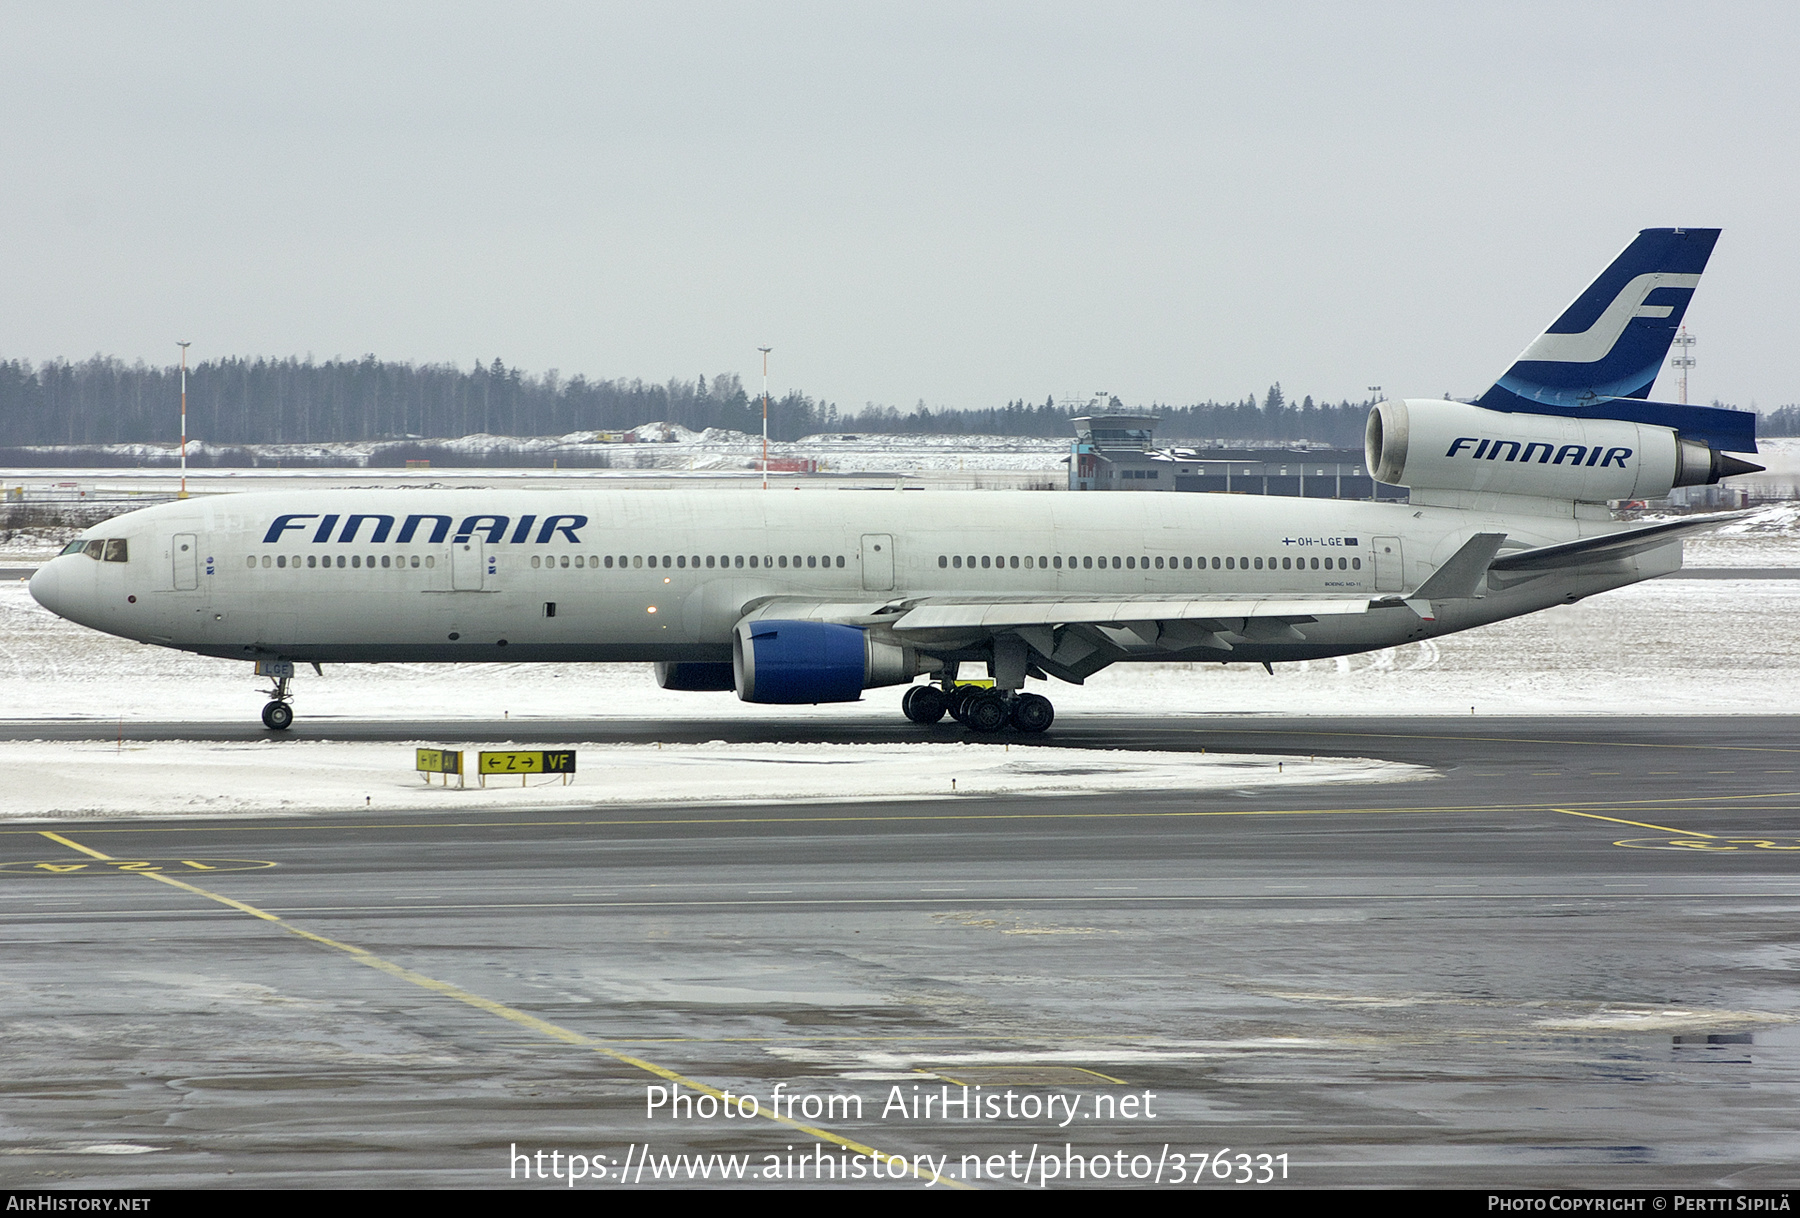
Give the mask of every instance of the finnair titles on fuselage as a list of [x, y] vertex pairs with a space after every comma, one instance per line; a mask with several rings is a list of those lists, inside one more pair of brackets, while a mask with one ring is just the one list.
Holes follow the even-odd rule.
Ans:
[[[1681, 534], [1719, 519], [1630, 527], [1614, 522], [1607, 501], [1646, 498], [1758, 468], [1726, 454], [1755, 451], [1753, 414], [1646, 401], [1718, 231], [1662, 229], [1642, 233], [1479, 401], [1385, 400], [1370, 413], [1366, 448], [1375, 478], [1411, 488], [1410, 504], [1203, 494], [809, 493], [751, 491], [387, 490], [247, 494], [188, 500], [132, 512], [89, 530], [32, 578], [31, 593], [50, 610], [99, 631], [208, 655], [254, 661], [275, 681], [263, 722], [288, 727], [294, 662], [468, 661], [655, 662], [665, 688], [733, 690], [747, 702], [850, 702], [870, 687], [909, 684], [902, 709], [918, 723], [953, 715], [978, 730], [1043, 731], [1054, 711], [1026, 682], [1051, 677], [1076, 682], [1116, 662], [1170, 660], [1268, 663], [1343, 655], [1436, 636], [1542, 609], [1678, 569]], [[958, 683], [977, 664], [992, 686]]]

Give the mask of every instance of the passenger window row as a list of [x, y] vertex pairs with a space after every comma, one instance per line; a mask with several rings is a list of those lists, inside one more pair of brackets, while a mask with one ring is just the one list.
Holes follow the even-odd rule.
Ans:
[[[1067, 556], [1041, 556], [939, 555], [938, 567], [953, 569], [1036, 569], [1189, 570], [1196, 569], [1229, 570], [1362, 570], [1361, 557], [1261, 557]], [[754, 569], [844, 569], [845, 556], [792, 555], [766, 556], [662, 555], [532, 556], [531, 567], [591, 568]], [[433, 555], [340, 555], [304, 555], [304, 567], [345, 569], [436, 566]], [[86, 553], [97, 560], [127, 562], [125, 540], [73, 542], [62, 553]], [[303, 556], [260, 555], [261, 568], [301, 568]], [[249, 555], [247, 567], [259, 567], [259, 556]]]
[[[1066, 569], [1192, 570], [1209, 569], [1242, 570], [1362, 570], [1361, 558], [1330, 557], [1320, 558], [1269, 557], [1266, 561], [1263, 557], [1212, 557], [1088, 556], [1069, 555], [1066, 561]], [[966, 569], [1065, 569], [1065, 556], [1039, 556], [939, 555], [939, 568]]]
[[378, 565], [382, 568], [434, 568], [436, 557], [414, 555], [381, 555], [379, 561], [375, 555], [309, 555], [303, 556], [265, 555], [259, 556], [253, 555], [247, 556], [247, 566], [251, 568], [295, 568], [375, 569]]
[[[843, 569], [847, 564], [843, 555], [764, 555], [673, 555], [607, 555], [602, 557], [588, 556], [587, 563], [590, 567], [618, 568], [709, 569], [762, 569], [766, 568]], [[566, 568], [572, 564], [569, 556], [533, 556], [531, 564], [534, 570], [542, 565]], [[574, 556], [573, 564], [576, 568], [583, 565], [582, 556]]]

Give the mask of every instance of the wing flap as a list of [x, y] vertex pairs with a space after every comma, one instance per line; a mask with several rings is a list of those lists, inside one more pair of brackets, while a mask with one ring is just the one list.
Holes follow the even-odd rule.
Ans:
[[929, 600], [917, 603], [891, 622], [895, 630], [1011, 629], [1076, 624], [1111, 625], [1136, 622], [1247, 619], [1288, 619], [1302, 622], [1322, 616], [1353, 615], [1369, 611], [1370, 598], [1289, 598], [1226, 598], [1069, 600], [939, 603]]

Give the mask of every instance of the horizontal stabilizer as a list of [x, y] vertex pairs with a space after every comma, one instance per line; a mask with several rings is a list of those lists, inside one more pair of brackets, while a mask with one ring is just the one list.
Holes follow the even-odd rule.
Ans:
[[1751, 511], [1712, 514], [1702, 518], [1666, 522], [1513, 553], [1496, 559], [1489, 564], [1489, 569], [1496, 572], [1533, 572], [1580, 566], [1629, 557], [1653, 549], [1685, 534], [1701, 532], [1747, 518]]
[[1755, 412], [1722, 408], [1647, 401], [1629, 397], [1595, 398], [1573, 405], [1531, 401], [1506, 392], [1498, 385], [1474, 404], [1503, 413], [1523, 413], [1586, 419], [1600, 419], [1639, 423], [1674, 430], [1683, 437], [1725, 452], [1757, 452]]

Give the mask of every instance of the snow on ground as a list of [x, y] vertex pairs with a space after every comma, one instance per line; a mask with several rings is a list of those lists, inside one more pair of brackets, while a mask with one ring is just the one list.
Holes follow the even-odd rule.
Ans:
[[1769, 505], [1757, 510], [1753, 516], [1684, 542], [1684, 564], [1691, 567], [1800, 567], [1800, 501]]
[[[1429, 775], [1423, 767], [1352, 759], [1278, 759], [1233, 755], [1010, 747], [1004, 741], [905, 745], [627, 745], [568, 742], [578, 753], [578, 771], [566, 787], [559, 777], [490, 777], [485, 787], [471, 774], [463, 787], [427, 784], [413, 771], [413, 745], [321, 742], [292, 738], [251, 743], [0, 743], [0, 762], [10, 777], [0, 800], [0, 818], [233, 815], [415, 810], [454, 812], [691, 802], [789, 805], [805, 801], [910, 799], [1002, 795], [1059, 795], [1102, 790], [1251, 790], [1327, 783], [1399, 781]], [[505, 749], [506, 741], [420, 741], [465, 749], [465, 768], [475, 769], [474, 748]]]
[[[470, 749], [504, 747], [506, 740], [457, 739], [458, 720], [757, 720], [790, 726], [801, 739], [812, 720], [897, 720], [900, 688], [870, 691], [860, 703], [811, 707], [753, 707], [728, 694], [674, 693], [656, 688], [648, 665], [396, 665], [327, 667], [322, 679], [303, 669], [296, 683], [297, 729], [287, 738], [238, 745], [25, 743], [0, 745], [9, 774], [0, 817], [59, 812], [189, 814], [252, 808], [327, 811], [421, 807], [451, 809], [690, 800], [949, 797], [948, 779], [958, 778], [958, 793], [1034, 793], [1394, 780], [1413, 772], [1356, 760], [1275, 772], [1264, 758], [1009, 749], [1004, 739], [969, 744], [616, 746], [565, 742], [583, 753], [578, 785], [428, 791], [412, 772], [409, 746], [328, 744], [304, 739], [306, 722], [336, 718], [431, 719], [448, 735], [421, 744]], [[1279, 665], [1272, 677], [1259, 667], [1191, 664], [1117, 665], [1078, 687], [1047, 683], [1061, 721], [1108, 714], [1189, 717], [1200, 731], [1211, 714], [1737, 714], [1800, 709], [1800, 580], [1659, 580], [1464, 634], [1361, 656]], [[0, 585], [0, 717], [11, 720], [255, 722], [267, 688], [240, 662], [207, 659], [119, 640], [67, 623], [37, 606], [21, 581]], [[1688, 566], [1800, 566], [1800, 505], [1780, 505], [1687, 545]], [[0, 557], [30, 557], [53, 541], [21, 539]]]
[[[613, 473], [636, 471], [743, 472], [761, 466], [762, 436], [719, 427], [696, 432], [678, 424], [653, 421], [627, 431], [629, 442], [601, 442], [591, 430], [556, 436], [510, 436], [479, 433], [461, 437], [428, 439], [437, 466], [445, 466], [445, 453], [482, 458], [496, 452], [540, 458], [545, 469], [558, 459], [565, 468], [578, 459], [605, 458]], [[798, 457], [818, 460], [820, 471], [842, 473], [980, 470], [1064, 472], [1072, 438], [953, 435], [858, 434], [834, 432], [810, 435], [795, 441], [770, 441], [768, 451], [772, 458]], [[189, 446], [195, 478], [219, 472], [201, 463], [225, 452], [255, 454], [263, 471], [293, 473], [297, 463], [312, 467], [312, 472], [340, 476], [367, 463], [383, 445], [380, 441], [277, 445], [210, 445], [196, 441]], [[143, 444], [97, 446], [118, 461], [153, 462], [154, 469], [33, 468], [8, 472], [8, 485], [51, 481], [115, 482], [124, 477], [168, 475], [173, 454], [167, 446]], [[66, 451], [71, 461], [82, 461], [93, 448]]]
[[9, 562], [34, 564], [45, 561], [59, 553], [64, 546], [85, 530], [73, 527], [52, 526], [0, 530], [0, 563]]
[[[1659, 580], [1458, 635], [1353, 657], [1278, 665], [1273, 676], [1252, 665], [1120, 663], [1078, 686], [1044, 683], [1061, 718], [1113, 714], [1470, 714], [1756, 713], [1800, 707], [1800, 580]], [[781, 707], [744, 704], [731, 694], [671, 692], [656, 688], [649, 665], [394, 664], [326, 667], [322, 679], [303, 667], [295, 683], [299, 721], [330, 718], [455, 719], [554, 718], [707, 720], [745, 717], [800, 725], [815, 719], [890, 719], [898, 715], [899, 688], [873, 690], [854, 704]], [[57, 618], [32, 602], [23, 581], [0, 586], [0, 715], [8, 719], [255, 721], [264, 698], [246, 663], [198, 657], [103, 636]]]

